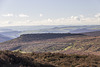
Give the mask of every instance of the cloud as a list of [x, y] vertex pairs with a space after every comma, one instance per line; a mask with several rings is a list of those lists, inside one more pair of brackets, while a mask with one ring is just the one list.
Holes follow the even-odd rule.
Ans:
[[42, 15], [44, 14], [40, 14], [40, 17], [44, 16]]
[[48, 22], [52, 22], [52, 18], [51, 20], [49, 17]]
[[11, 14], [4, 14], [1, 16], [8, 17], [13, 17], [15, 15]]
[[6, 17], [30, 17], [28, 15], [24, 14], [15, 15], [13, 14], [4, 14], [1, 16]]
[[28, 15], [24, 14], [19, 14], [19, 17], [30, 17]]
[[7, 24], [12, 24], [14, 22], [10, 21], [6, 21]]
[[99, 13], [95, 15], [95, 17], [100, 18], [100, 13]]
[[[98, 18], [99, 16], [99, 14], [97, 14], [91, 17], [82, 15], [74, 16], [66, 17], [65, 19], [65, 17], [53, 19], [52, 17], [52, 19], [50, 18], [39, 20], [35, 20], [27, 18], [29, 19], [25, 19], [23, 20], [21, 19], [17, 20], [17, 18], [15, 22], [15, 20], [9, 20], [8, 18], [8, 21], [4, 21], [6, 20], [2, 21], [0, 19], [0, 25], [3, 26], [3, 25], [6, 26], [4, 25], [8, 26], [6, 25], [11, 26], [22, 26], [20, 25], [24, 26], [25, 24], [25, 26], [29, 25], [27, 26], [32, 25], [100, 25], [100, 18]], [[15, 15], [14, 14], [14, 16], [15, 16]]]
[[80, 18], [77, 16], [71, 16], [71, 19], [80, 21]]

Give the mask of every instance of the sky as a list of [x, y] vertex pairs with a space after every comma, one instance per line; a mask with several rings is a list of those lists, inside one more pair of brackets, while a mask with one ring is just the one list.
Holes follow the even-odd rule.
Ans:
[[0, 26], [22, 26], [43, 25], [100, 25], [100, 0], [0, 0]]

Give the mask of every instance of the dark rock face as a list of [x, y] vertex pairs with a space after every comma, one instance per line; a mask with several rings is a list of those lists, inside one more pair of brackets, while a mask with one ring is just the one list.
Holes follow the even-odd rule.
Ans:
[[44, 40], [48, 39], [59, 38], [69, 36], [77, 36], [75, 35], [83, 36], [83, 34], [77, 34], [65, 33], [45, 33], [43, 34], [24, 34], [20, 36], [21, 40], [27, 42], [27, 41], [40, 40]]

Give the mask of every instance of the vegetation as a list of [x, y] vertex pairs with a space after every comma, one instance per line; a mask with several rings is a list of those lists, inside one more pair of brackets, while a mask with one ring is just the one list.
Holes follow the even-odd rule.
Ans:
[[4, 51], [0, 51], [0, 67], [99, 67], [100, 65], [100, 56], [88, 55], [76, 55], [72, 54], [74, 55], [69, 54], [69, 55], [57, 53], [34, 53], [36, 52], [30, 53], [21, 53], [17, 51], [18, 52]]
[[48, 64], [41, 64], [36, 61], [36, 60], [31, 57], [28, 56], [28, 54], [23, 54], [19, 52], [15, 52], [5, 51], [0, 51], [0, 67], [55, 67], [55, 66]]
[[[0, 67], [100, 67], [100, 35], [96, 36], [92, 36], [95, 34], [95, 35], [97, 34], [93, 32], [92, 35], [89, 33], [85, 33], [85, 35], [81, 34], [77, 34], [63, 33], [57, 33], [39, 34], [31, 34], [21, 35], [21, 36], [17, 38], [6, 42], [0, 43], [0, 50], [4, 50], [2, 51], [0, 51]], [[4, 51], [6, 50], [12, 50], [10, 51]], [[64, 54], [61, 54], [62, 53]]]

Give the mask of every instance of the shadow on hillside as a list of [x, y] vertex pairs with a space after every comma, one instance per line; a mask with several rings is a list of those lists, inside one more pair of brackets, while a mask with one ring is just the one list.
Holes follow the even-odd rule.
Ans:
[[42, 40], [51, 39], [64, 37], [69, 36], [83, 36], [83, 34], [77, 34], [65, 33], [45, 33], [43, 34], [24, 34], [19, 37], [21, 40], [22, 41], [26, 42], [31, 41]]

